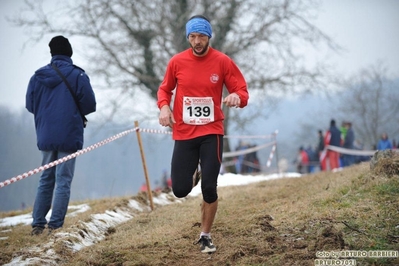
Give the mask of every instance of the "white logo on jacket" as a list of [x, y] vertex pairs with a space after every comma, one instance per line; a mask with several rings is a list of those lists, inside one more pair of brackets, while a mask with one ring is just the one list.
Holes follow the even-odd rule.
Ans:
[[211, 74], [210, 79], [211, 82], [213, 83], [217, 83], [219, 79], [219, 76], [216, 74]]

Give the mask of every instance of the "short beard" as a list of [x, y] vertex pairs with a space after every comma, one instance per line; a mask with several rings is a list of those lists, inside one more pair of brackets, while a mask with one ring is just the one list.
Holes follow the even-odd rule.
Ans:
[[209, 40], [204, 47], [204, 48], [200, 53], [196, 52], [195, 48], [190, 44], [191, 48], [192, 48], [193, 52], [194, 53], [199, 56], [201, 56], [207, 52], [209, 45]]

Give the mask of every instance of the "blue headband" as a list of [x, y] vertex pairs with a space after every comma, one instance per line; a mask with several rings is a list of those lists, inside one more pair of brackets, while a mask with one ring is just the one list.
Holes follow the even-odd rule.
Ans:
[[212, 28], [209, 22], [206, 20], [202, 18], [197, 17], [190, 20], [186, 23], [186, 36], [188, 39], [189, 34], [193, 33], [193, 32], [202, 34], [207, 35], [210, 39], [212, 36]]

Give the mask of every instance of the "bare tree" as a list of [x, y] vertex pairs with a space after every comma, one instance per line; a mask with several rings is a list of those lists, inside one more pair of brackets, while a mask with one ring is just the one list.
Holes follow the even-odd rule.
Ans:
[[[108, 117], [138, 112], [135, 106], [140, 105], [143, 113], [148, 115], [148, 106], [155, 106], [154, 100], [168, 61], [173, 54], [188, 48], [188, 43], [185, 37], [185, 24], [190, 16], [200, 13], [210, 18], [214, 31], [214, 36], [211, 40], [211, 45], [227, 54], [237, 62], [248, 82], [252, 108], [240, 113], [233, 110], [224, 110], [226, 115], [226, 135], [230, 129], [247, 127], [254, 117], [266, 117], [274, 110], [279, 97], [325, 87], [323, 80], [326, 70], [321, 64], [307, 68], [302, 55], [297, 48], [309, 45], [315, 47], [324, 45], [334, 51], [340, 49], [329, 37], [311, 23], [317, 12], [318, 2], [313, 0], [170, 0], [137, 1], [115, 0], [98, 0], [60, 1], [54, 10], [45, 10], [43, 1], [25, 0], [26, 8], [10, 19], [13, 25], [25, 28], [34, 42], [53, 34], [63, 34], [69, 37], [75, 36], [90, 44], [89, 49], [87, 44], [83, 52], [89, 62], [86, 67], [96, 78], [95, 84], [113, 92], [109, 94]], [[149, 95], [150, 103], [143, 108], [143, 95]], [[148, 118], [153, 119], [158, 115], [155, 111]], [[230, 150], [227, 141], [224, 149]], [[133, 120], [138, 116], [129, 115]]]
[[345, 89], [341, 92], [337, 94], [335, 108], [335, 113], [344, 121], [348, 121], [352, 122], [355, 133], [356, 139], [362, 143], [366, 148], [371, 149], [378, 141], [383, 132], [387, 132], [389, 136], [397, 136], [399, 133], [399, 107], [398, 103], [399, 95], [399, 82], [388, 78], [388, 72], [385, 66], [379, 62], [376, 64], [361, 70], [356, 74], [346, 80], [342, 85]]

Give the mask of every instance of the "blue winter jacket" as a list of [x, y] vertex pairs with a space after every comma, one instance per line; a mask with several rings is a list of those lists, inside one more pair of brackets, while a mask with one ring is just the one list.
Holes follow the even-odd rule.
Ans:
[[347, 131], [346, 135], [344, 140], [343, 147], [349, 149], [353, 149], [354, 147], [354, 143], [355, 139], [354, 132], [351, 127]]
[[56, 55], [51, 58], [51, 63], [37, 70], [30, 80], [27, 91], [26, 98], [26, 107], [28, 111], [34, 114], [37, 139], [37, 145], [40, 150], [46, 151], [55, 150], [67, 152], [73, 152], [83, 148], [83, 134], [84, 130], [82, 118], [71, 94], [68, 88], [56, 71], [50, 65], [55, 64], [68, 81], [77, 97], [83, 116], [96, 111], [96, 102], [94, 93], [91, 86], [89, 78], [81, 68], [73, 65], [71, 57], [60, 55]]
[[331, 126], [329, 129], [331, 136], [330, 140], [329, 145], [334, 146], [341, 146], [341, 133], [339, 129], [335, 126]]
[[386, 139], [380, 139], [377, 145], [377, 150], [382, 150], [393, 149], [393, 146], [390, 140]]

